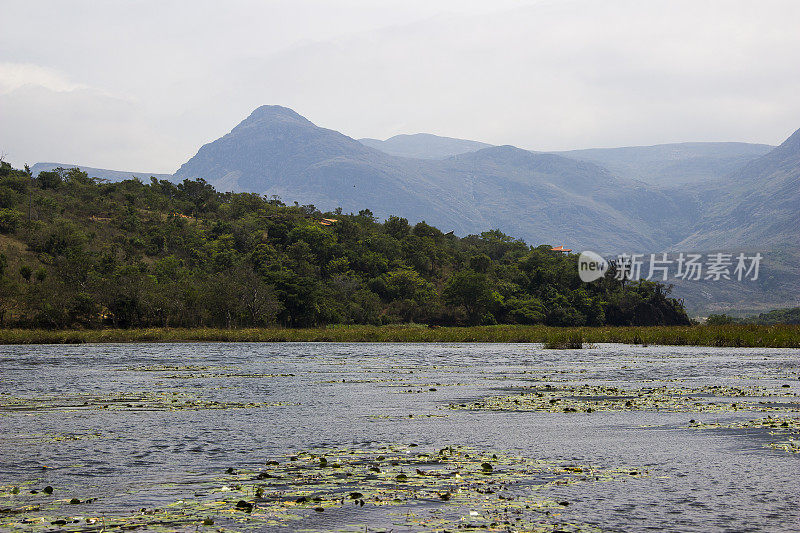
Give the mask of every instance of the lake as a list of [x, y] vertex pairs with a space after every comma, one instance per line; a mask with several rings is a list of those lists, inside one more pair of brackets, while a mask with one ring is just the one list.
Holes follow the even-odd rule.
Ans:
[[505, 531], [788, 531], [800, 528], [800, 350], [603, 345], [577, 350], [546, 350], [534, 344], [410, 344], [208, 343], [204, 344], [151, 344], [0, 346], [0, 527], [30, 531], [58, 529], [84, 531], [142, 526], [157, 530], [249, 530], [434, 531], [475, 529]]

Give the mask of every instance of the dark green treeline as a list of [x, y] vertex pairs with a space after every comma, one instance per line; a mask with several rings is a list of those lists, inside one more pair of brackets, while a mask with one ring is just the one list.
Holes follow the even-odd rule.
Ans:
[[339, 324], [429, 323], [438, 325], [539, 324], [562, 326], [689, 324], [685, 311], [664, 285], [648, 281], [623, 283], [609, 276], [588, 285], [577, 278], [576, 256], [551, 251], [549, 246], [531, 247], [496, 230], [459, 239], [423, 222], [411, 225], [404, 218], [392, 217], [381, 224], [367, 209], [357, 214], [322, 213], [313, 206], [285, 205], [279, 199], [244, 193], [219, 193], [201, 179], [175, 184], [162, 180], [103, 183], [76, 169], [44, 172], [35, 177], [2, 162], [0, 172], [0, 325], [51, 328], [140, 327], [235, 327], [276, 325], [299, 327]]

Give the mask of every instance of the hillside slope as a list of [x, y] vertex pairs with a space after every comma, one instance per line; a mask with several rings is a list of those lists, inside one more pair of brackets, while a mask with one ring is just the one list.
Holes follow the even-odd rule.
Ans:
[[765, 155], [751, 162], [727, 177], [702, 189], [700, 193], [703, 215], [694, 227], [690, 235], [675, 245], [675, 249], [724, 249], [740, 247], [763, 249], [786, 247], [797, 249], [800, 244], [800, 130], [797, 130], [783, 143]]

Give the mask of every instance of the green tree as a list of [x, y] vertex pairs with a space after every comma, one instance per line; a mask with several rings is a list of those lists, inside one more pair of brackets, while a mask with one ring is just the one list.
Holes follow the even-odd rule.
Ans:
[[708, 316], [705, 323], [709, 325], [727, 325], [732, 324], [736, 322], [735, 318], [723, 313], [724, 314], [712, 314]]
[[462, 270], [454, 274], [448, 281], [443, 291], [443, 297], [448, 304], [464, 307], [467, 317], [470, 324], [478, 324], [489, 307], [494, 301], [488, 280], [485, 274], [480, 273], [470, 270]]
[[53, 171], [46, 171], [40, 172], [36, 180], [38, 186], [43, 189], [57, 189], [62, 182], [62, 177], [61, 172], [64, 170], [59, 168]]
[[386, 233], [398, 240], [402, 240], [410, 234], [411, 228], [407, 219], [394, 216], [390, 216], [384, 224], [384, 229]]
[[22, 213], [21, 213], [15, 209], [3, 208], [0, 211], [0, 234], [4, 234], [13, 233], [18, 227], [23, 217]]

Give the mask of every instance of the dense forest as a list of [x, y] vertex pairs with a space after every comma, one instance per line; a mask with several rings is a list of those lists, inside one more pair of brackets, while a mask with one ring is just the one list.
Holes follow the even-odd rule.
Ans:
[[422, 222], [414, 224], [394, 216], [381, 223], [366, 209], [357, 214], [323, 213], [311, 205], [285, 205], [280, 199], [245, 193], [219, 193], [201, 179], [175, 184], [165, 180], [105, 182], [76, 169], [31, 174], [2, 162], [0, 166], [0, 325], [54, 328], [82, 327], [201, 326], [233, 327], [278, 325], [289, 327], [347, 324], [427, 323], [432, 325], [543, 324], [558, 326], [689, 324], [681, 303], [669, 296], [669, 287], [650, 281], [622, 282], [613, 278], [613, 271], [591, 285], [578, 280], [576, 256], [553, 251], [549, 245], [533, 247], [495, 230], [460, 238]]

